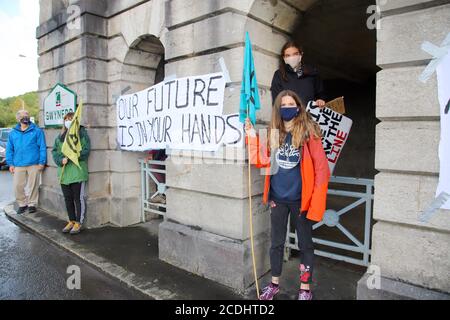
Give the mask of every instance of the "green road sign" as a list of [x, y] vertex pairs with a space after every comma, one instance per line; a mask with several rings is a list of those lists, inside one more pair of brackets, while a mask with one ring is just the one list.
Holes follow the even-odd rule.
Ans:
[[44, 101], [44, 115], [43, 113], [45, 127], [61, 127], [63, 124], [63, 119], [65, 115], [69, 112], [75, 112], [76, 108], [77, 99], [77, 95], [71, 90], [62, 84], [58, 83], [51, 91]]

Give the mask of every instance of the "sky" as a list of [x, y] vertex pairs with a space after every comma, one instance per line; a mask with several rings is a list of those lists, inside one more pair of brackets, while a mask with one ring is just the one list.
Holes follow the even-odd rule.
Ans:
[[[36, 91], [38, 87], [37, 49], [36, 30], [39, 23], [39, 0], [0, 0], [0, 87], [0, 98], [4, 98], [21, 94], [31, 91]], [[20, 57], [22, 55], [26, 57]]]

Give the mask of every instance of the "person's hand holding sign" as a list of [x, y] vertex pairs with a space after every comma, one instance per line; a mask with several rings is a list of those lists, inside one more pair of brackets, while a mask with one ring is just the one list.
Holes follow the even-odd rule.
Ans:
[[62, 164], [65, 165], [68, 163], [68, 157], [67, 159], [66, 157], [62, 159]]
[[320, 108], [324, 108], [326, 103], [324, 100], [320, 99], [319, 99], [315, 101], [315, 105], [319, 107]]

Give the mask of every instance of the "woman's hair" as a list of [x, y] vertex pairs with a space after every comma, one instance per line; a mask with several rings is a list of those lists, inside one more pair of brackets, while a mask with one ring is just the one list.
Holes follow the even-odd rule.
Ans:
[[288, 81], [287, 74], [286, 65], [284, 61], [284, 59], [285, 51], [289, 48], [297, 48], [302, 56], [303, 54], [303, 50], [302, 46], [301, 46], [294, 41], [289, 41], [284, 44], [284, 45], [281, 50], [281, 53], [279, 57], [279, 68], [281, 75], [282, 78], [285, 82]]
[[65, 115], [63, 119], [62, 134], [64, 134], [67, 130], [66, 126], [65, 128], [65, 123], [64, 123], [67, 119], [71, 118], [72, 120], [74, 116], [74, 112], [69, 112], [66, 114]]
[[310, 116], [298, 95], [292, 91], [288, 90], [285, 90], [280, 92], [276, 98], [273, 106], [272, 115], [269, 132], [269, 142], [271, 147], [275, 148], [281, 145], [285, 140], [287, 133], [283, 120], [280, 114], [281, 103], [283, 97], [288, 96], [292, 97], [296, 103], [296, 104], [299, 109], [299, 115], [293, 119], [293, 129], [291, 130], [292, 138], [292, 143], [294, 147], [299, 148], [312, 136], [316, 138], [321, 138], [321, 131], [319, 126]]

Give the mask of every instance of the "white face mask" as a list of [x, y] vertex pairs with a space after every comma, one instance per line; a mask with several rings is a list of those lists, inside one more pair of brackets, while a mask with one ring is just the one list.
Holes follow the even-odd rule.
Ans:
[[292, 56], [285, 58], [284, 57], [284, 62], [289, 65], [294, 69], [298, 67], [302, 59], [302, 56], [300, 55], [295, 55], [297, 56]]
[[64, 123], [65, 127], [68, 129], [69, 129], [72, 123], [72, 120], [66, 120]]

